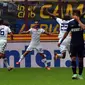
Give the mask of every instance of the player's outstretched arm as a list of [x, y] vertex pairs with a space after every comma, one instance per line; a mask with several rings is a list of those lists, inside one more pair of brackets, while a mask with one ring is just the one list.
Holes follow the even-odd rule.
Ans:
[[54, 19], [56, 19], [56, 15], [55, 15], [48, 11], [48, 9], [46, 9], [46, 12]]
[[43, 32], [45, 33], [43, 34], [52, 35], [52, 33], [47, 32]]
[[24, 31], [18, 32], [21, 34], [25, 34], [29, 33], [29, 29], [28, 31]]
[[67, 36], [69, 32], [65, 32], [65, 33], [62, 39], [58, 44], [59, 48], [60, 46], [64, 40]]

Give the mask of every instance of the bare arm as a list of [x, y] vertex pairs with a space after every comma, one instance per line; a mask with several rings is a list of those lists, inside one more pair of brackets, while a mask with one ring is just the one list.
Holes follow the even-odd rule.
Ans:
[[78, 21], [82, 29], [85, 30], [85, 24], [83, 24], [80, 20]]
[[85, 12], [81, 14], [83, 15], [80, 16], [81, 19], [85, 14]]
[[26, 34], [30, 32], [29, 29], [28, 31], [23, 31], [19, 33], [23, 34]]
[[79, 18], [78, 16], [76, 19], [80, 25], [83, 30], [85, 30], [85, 24], [83, 24]]
[[44, 32], [45, 34], [50, 35], [52, 34], [48, 32]]
[[13, 34], [14, 33], [10, 32], [11, 40], [13, 40]]
[[65, 33], [61, 41], [60, 40], [60, 44], [59, 42], [58, 45], [59, 47], [61, 43], [62, 45], [62, 43], [67, 36], [69, 32], [65, 32]]
[[51, 13], [46, 9], [46, 11], [53, 19], [57, 19], [55, 17], [57, 16]]

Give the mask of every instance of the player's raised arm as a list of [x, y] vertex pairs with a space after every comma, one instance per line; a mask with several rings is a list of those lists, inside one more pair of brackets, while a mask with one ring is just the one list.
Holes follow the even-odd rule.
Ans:
[[81, 14], [80, 18], [84, 18], [83, 17], [85, 14], [85, 12]]
[[82, 29], [85, 30], [85, 24], [83, 24], [80, 20], [78, 21]]
[[55, 15], [48, 11], [48, 9], [46, 9], [46, 12], [54, 19], [56, 19], [56, 15]]
[[79, 17], [74, 18], [76, 19], [83, 30], [85, 30], [85, 24], [82, 23]]

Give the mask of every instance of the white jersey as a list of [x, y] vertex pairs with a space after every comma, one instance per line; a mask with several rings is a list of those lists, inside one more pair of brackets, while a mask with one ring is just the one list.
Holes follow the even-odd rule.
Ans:
[[38, 29], [30, 28], [29, 30], [32, 35], [31, 37], [31, 41], [30, 44], [35, 45], [39, 45], [40, 43], [40, 35], [45, 32], [45, 30], [41, 28], [37, 30]]
[[7, 37], [8, 33], [12, 32], [11, 31], [9, 27], [4, 25], [0, 25], [0, 40], [7, 40]]
[[[60, 18], [56, 18], [56, 20], [59, 24], [60, 26], [60, 30], [59, 28], [60, 32], [58, 37], [61, 38], [62, 38], [68, 27], [68, 23], [73, 20], [75, 19], [67, 20], [63, 20]], [[69, 37], [71, 37], [69, 33], [67, 37], [71, 38]]]

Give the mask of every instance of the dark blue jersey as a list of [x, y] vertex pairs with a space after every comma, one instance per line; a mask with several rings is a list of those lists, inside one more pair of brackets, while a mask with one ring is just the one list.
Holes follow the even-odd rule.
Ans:
[[68, 23], [68, 27], [67, 32], [71, 32], [72, 33], [71, 44], [74, 45], [79, 45], [84, 44], [83, 33], [83, 31], [80, 27], [77, 21], [75, 20], [72, 21]]

